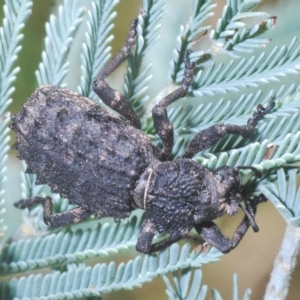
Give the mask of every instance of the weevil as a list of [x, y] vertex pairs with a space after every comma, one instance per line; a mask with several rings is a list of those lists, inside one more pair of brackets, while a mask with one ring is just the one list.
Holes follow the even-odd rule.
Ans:
[[[235, 248], [241, 240], [250, 226], [257, 231], [255, 216], [257, 205], [267, 200], [263, 194], [250, 198], [245, 191], [239, 169], [244, 168], [251, 169], [258, 178], [261, 174], [254, 167], [221, 167], [212, 171], [191, 159], [200, 151], [210, 147], [227, 134], [234, 134], [249, 138], [254, 134], [256, 125], [274, 106], [274, 100], [265, 108], [260, 104], [246, 125], [217, 124], [197, 133], [187, 146], [181, 158], [170, 161], [174, 137], [172, 125], [168, 117], [166, 108], [177, 100], [186, 96], [193, 79], [195, 64], [189, 60], [190, 52], [185, 53], [184, 75], [180, 86], [152, 108], [152, 115], [155, 129], [162, 142], [163, 147], [154, 146], [147, 135], [141, 131], [141, 124], [137, 115], [123, 95], [109, 86], [106, 79], [131, 53], [137, 34], [137, 18], [132, 23], [125, 44], [97, 75], [92, 86], [93, 90], [108, 107], [120, 114], [121, 118], [108, 111], [105, 107], [67, 89], [48, 85], [37, 88], [17, 115], [12, 116], [13, 124], [9, 127], [16, 132], [17, 141], [13, 147], [18, 150], [18, 157], [26, 162], [28, 167], [25, 173], [36, 173], [36, 184], [48, 184], [53, 192], [69, 199], [69, 203], [77, 205], [74, 209], [56, 214], [52, 214], [52, 201], [50, 197], [36, 197], [15, 202], [15, 206], [22, 209], [37, 204], [43, 204], [44, 223], [52, 227], [64, 226], [82, 221], [92, 216], [96, 218], [113, 217], [115, 221], [129, 216], [132, 211], [139, 208], [145, 210], [145, 218], [141, 226], [136, 247], [139, 252], [150, 253], [160, 250], [185, 237], [194, 227], [204, 241], [225, 253]], [[245, 216], [231, 239], [224, 236], [216, 225], [213, 220], [225, 214], [234, 215], [241, 208], [244, 212]], [[153, 244], [153, 237], [159, 233], [169, 233], [167, 237]]]

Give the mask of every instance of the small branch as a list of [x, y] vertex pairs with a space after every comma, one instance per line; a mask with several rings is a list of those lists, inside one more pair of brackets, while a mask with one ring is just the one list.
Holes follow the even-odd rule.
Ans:
[[265, 295], [264, 300], [281, 300], [286, 299], [289, 287], [289, 283], [291, 275], [295, 267], [296, 263], [296, 258], [299, 250], [300, 242], [300, 228], [288, 224], [286, 228], [285, 234], [282, 243], [281, 248], [274, 262], [274, 266], [271, 275], [269, 283], [268, 283]]

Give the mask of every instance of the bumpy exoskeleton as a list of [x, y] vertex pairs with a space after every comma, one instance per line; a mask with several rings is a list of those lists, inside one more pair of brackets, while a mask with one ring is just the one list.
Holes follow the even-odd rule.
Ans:
[[[221, 167], [214, 171], [209, 170], [191, 159], [196, 153], [213, 145], [221, 138], [230, 133], [247, 137], [251, 137], [259, 120], [274, 107], [274, 101], [266, 108], [260, 105], [246, 126], [226, 124], [217, 124], [198, 133], [188, 145], [182, 158], [168, 162], [173, 146], [173, 128], [166, 111], [167, 106], [186, 95], [193, 78], [194, 64], [189, 59], [189, 51], [185, 55], [185, 70], [181, 85], [173, 92], [161, 100], [152, 110], [154, 125], [163, 145], [162, 150], [152, 144], [148, 136], [141, 131], [140, 120], [123, 95], [108, 86], [106, 79], [130, 54], [135, 43], [137, 22], [136, 18], [132, 24], [125, 44], [114, 58], [109, 61], [93, 82], [93, 89], [106, 105], [119, 113], [125, 121], [109, 112], [102, 106], [72, 91], [54, 86], [41, 86], [31, 96], [18, 114], [12, 117], [11, 129], [16, 132], [17, 140], [15, 147], [19, 152], [18, 157], [26, 161], [28, 167], [26, 173], [35, 173], [37, 177], [36, 184], [48, 184], [54, 193], [58, 193], [78, 207], [66, 212], [53, 214], [51, 198], [37, 197], [16, 202], [15, 207], [24, 208], [40, 203], [44, 206], [44, 222], [51, 227], [67, 225], [82, 221], [93, 215], [97, 218], [112, 217], [116, 220], [128, 217], [137, 207], [146, 211], [145, 218], [142, 224], [136, 248], [139, 252], [150, 253], [162, 249], [186, 236], [191, 229], [195, 228], [205, 241], [225, 253], [236, 247], [251, 225], [255, 231], [259, 230], [254, 220], [257, 205], [267, 199], [262, 195], [249, 198], [245, 192], [239, 172], [239, 168]], [[234, 215], [240, 207], [244, 212], [245, 216], [231, 240], [224, 236], [212, 221], [225, 214]], [[168, 237], [156, 243], [152, 243], [154, 234], [168, 232]], [[252, 169], [258, 177], [259, 172], [250, 167], [245, 167]]]

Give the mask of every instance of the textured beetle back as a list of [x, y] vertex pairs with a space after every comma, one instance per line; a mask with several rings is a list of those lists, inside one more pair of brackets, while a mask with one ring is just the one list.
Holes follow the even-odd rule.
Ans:
[[116, 219], [127, 217], [132, 209], [132, 191], [139, 176], [154, 159], [152, 145], [146, 135], [111, 114], [107, 110], [88, 99], [68, 90], [51, 86], [44, 86], [37, 89], [22, 108], [19, 114], [12, 117], [13, 123], [11, 127], [17, 133], [17, 141], [14, 146], [19, 152], [18, 157], [25, 160], [28, 165], [27, 173], [37, 173], [37, 184], [47, 184], [51, 187], [53, 192], [61, 194], [61, 196], [69, 198], [70, 203], [77, 204], [90, 210], [97, 211], [99, 216], [112, 216]]
[[158, 221], [157, 231], [161, 232], [168, 231], [171, 233], [182, 232], [187, 232], [191, 230], [194, 224], [193, 216], [197, 210], [197, 208], [202, 206], [201, 197], [206, 188], [204, 180], [205, 174], [205, 170], [203, 166], [189, 159], [178, 159], [173, 161], [160, 163], [155, 166], [151, 179], [148, 184], [147, 197], [147, 204], [146, 211], [150, 217]]

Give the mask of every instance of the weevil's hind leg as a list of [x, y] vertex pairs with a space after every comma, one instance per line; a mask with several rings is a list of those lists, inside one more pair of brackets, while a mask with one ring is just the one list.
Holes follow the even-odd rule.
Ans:
[[104, 103], [114, 110], [119, 113], [123, 116], [129, 121], [130, 121], [131, 125], [139, 129], [141, 128], [140, 120], [130, 105], [127, 99], [119, 92], [111, 88], [106, 81], [106, 79], [131, 53], [131, 49], [135, 42], [137, 30], [138, 19], [134, 19], [131, 24], [130, 30], [124, 46], [120, 50], [105, 66], [99, 73], [96, 77], [93, 83], [93, 89], [95, 93], [99, 96]]
[[136, 247], [136, 250], [143, 253], [147, 253], [147, 254], [162, 250], [166, 248], [175, 242], [185, 237], [185, 236], [178, 235], [174, 235], [160, 241], [154, 244], [152, 244], [152, 242], [153, 238], [157, 231], [156, 232], [156, 227], [154, 221], [150, 218], [146, 218], [143, 222], [140, 231]]
[[160, 157], [161, 160], [167, 160], [170, 155], [172, 151], [174, 138], [173, 127], [168, 117], [166, 107], [177, 100], [187, 95], [188, 89], [192, 82], [194, 72], [195, 64], [189, 61], [189, 57], [190, 51], [186, 51], [185, 56], [185, 67], [184, 76], [180, 87], [164, 98], [160, 100], [158, 104], [153, 107], [152, 112], [153, 120], [155, 129], [157, 133], [161, 139], [163, 143], [163, 149], [161, 150]]
[[257, 107], [257, 111], [254, 112], [253, 117], [248, 120], [247, 125], [241, 126], [230, 124], [218, 124], [210, 127], [198, 133], [191, 141], [187, 147], [182, 157], [185, 158], [191, 158], [197, 153], [202, 150], [206, 149], [212, 146], [219, 140], [227, 134], [236, 134], [240, 135], [244, 137], [250, 137], [254, 134], [256, 125], [257, 125], [258, 121], [262, 119], [265, 115], [273, 109], [275, 105], [275, 101], [272, 101], [266, 108], [259, 104]]
[[51, 227], [57, 227], [64, 226], [80, 222], [86, 219], [90, 216], [94, 214], [94, 212], [86, 210], [80, 207], [77, 207], [71, 210], [62, 213], [52, 214], [52, 201], [51, 197], [34, 197], [36, 198], [23, 199], [19, 201], [14, 203], [14, 206], [21, 209], [28, 208], [34, 205], [39, 204], [43, 204], [43, 215], [45, 224]]

